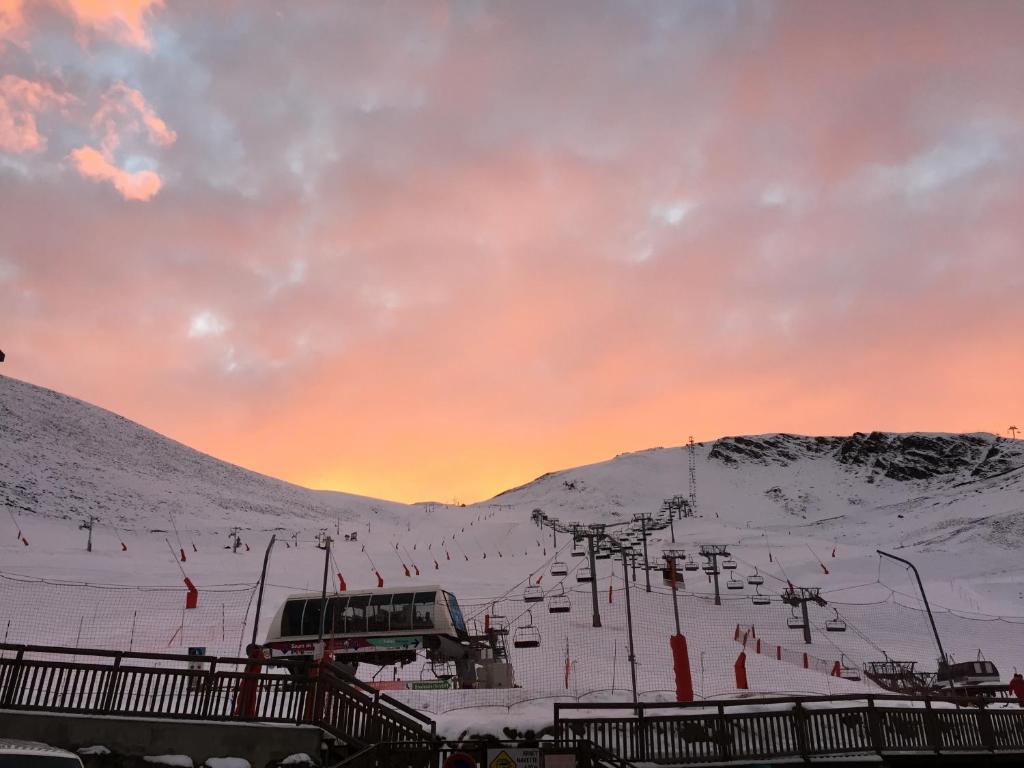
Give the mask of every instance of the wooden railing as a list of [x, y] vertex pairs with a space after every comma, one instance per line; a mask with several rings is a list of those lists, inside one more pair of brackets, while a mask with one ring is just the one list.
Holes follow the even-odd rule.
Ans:
[[972, 751], [996, 754], [1024, 754], [1024, 709], [1004, 700], [958, 699], [888, 695], [702, 701], [684, 704], [668, 703], [615, 704], [603, 703], [555, 703], [555, 738], [590, 742], [628, 761], [665, 762], [719, 762], [861, 754], [912, 753], [940, 754]]
[[410, 707], [387, 696], [333, 666], [314, 670], [305, 662], [260, 660], [258, 672], [247, 671], [248, 659], [0, 644], [0, 708], [5, 709], [183, 719], [313, 724], [357, 748], [382, 740], [393, 742], [433, 740], [434, 723]]

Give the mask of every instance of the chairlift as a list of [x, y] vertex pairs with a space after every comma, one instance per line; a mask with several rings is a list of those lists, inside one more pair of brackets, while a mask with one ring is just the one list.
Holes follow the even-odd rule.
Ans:
[[762, 595], [759, 591], [759, 589], [756, 589], [755, 594], [751, 596], [752, 604], [761, 606], [762, 605], [769, 605], [771, 601], [770, 597], [766, 595]]
[[735, 578], [731, 576], [726, 583], [727, 588], [733, 590], [742, 590], [744, 587], [744, 582], [740, 579]]
[[847, 625], [845, 621], [841, 619], [837, 609], [833, 609], [835, 613], [835, 617], [825, 622], [825, 628], [827, 632], [845, 632], [847, 629]]
[[528, 610], [527, 613], [528, 618], [526, 624], [516, 628], [513, 638], [513, 646], [517, 648], [535, 648], [540, 646], [541, 642], [541, 636], [538, 628], [533, 623], [532, 612]]
[[755, 566], [755, 570], [753, 574], [748, 575], [746, 580], [748, 584], [753, 585], [762, 585], [764, 582], [764, 577], [760, 575]]
[[495, 613], [495, 603], [491, 603], [491, 612], [488, 619], [490, 631], [498, 635], [507, 635], [509, 630], [509, 623], [507, 618], [503, 615]]
[[707, 574], [712, 575], [716, 573], [715, 567], [712, 563], [708, 563], [703, 566], [703, 571]]
[[[541, 602], [544, 600], [544, 591], [539, 585], [531, 584], [524, 589], [523, 598], [524, 602], [530, 603]], [[531, 575], [531, 582], [532, 580], [532, 573]]]
[[735, 570], [737, 567], [737, 562], [732, 559], [725, 559], [722, 563], [722, 568], [725, 570]]
[[700, 566], [696, 561], [692, 560], [688, 560], [685, 562], [684, 569], [687, 571], [695, 571], [699, 570]]
[[569, 598], [565, 595], [563, 586], [559, 582], [560, 594], [551, 596], [548, 602], [548, 607], [549, 613], [567, 613], [571, 611], [571, 604]]
[[562, 561], [554, 561], [551, 566], [551, 575], [556, 576], [565, 576], [568, 572], [567, 564]]
[[576, 578], [577, 582], [593, 582], [593, 575], [589, 565], [582, 565], [576, 571]]
[[581, 557], [586, 555], [586, 549], [583, 545], [582, 540], [574, 540], [573, 547], [571, 553], [572, 556], [577, 557]]
[[804, 629], [805, 626], [802, 617], [796, 614], [796, 610], [794, 606], [791, 614], [787, 619], [787, 627], [790, 629]]
[[861, 681], [861, 671], [857, 668], [848, 664], [845, 654], [841, 654], [840, 665], [840, 677], [852, 681]]
[[449, 680], [455, 677], [457, 672], [454, 662], [450, 661], [431, 661], [429, 667], [431, 672], [436, 679], [441, 680]]
[[599, 560], [603, 560], [610, 559], [611, 555], [611, 551], [606, 549], [600, 549], [595, 555], [595, 559]]

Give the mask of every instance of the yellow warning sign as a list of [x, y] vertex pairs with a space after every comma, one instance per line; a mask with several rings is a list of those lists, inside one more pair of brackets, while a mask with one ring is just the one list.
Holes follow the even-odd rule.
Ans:
[[517, 768], [517, 762], [509, 755], [507, 751], [502, 750], [490, 761], [489, 768]]

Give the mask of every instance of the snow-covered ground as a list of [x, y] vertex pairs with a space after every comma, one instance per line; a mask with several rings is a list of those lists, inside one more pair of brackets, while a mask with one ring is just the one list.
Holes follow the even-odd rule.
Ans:
[[[331, 572], [341, 572], [350, 589], [374, 587], [378, 570], [388, 585], [441, 584], [458, 595], [468, 619], [482, 624], [485, 612], [512, 618], [513, 632], [531, 619], [542, 635], [541, 648], [510, 650], [520, 688], [509, 691], [400, 691], [395, 694], [434, 713], [456, 710], [440, 719], [442, 729], [458, 730], [471, 708], [510, 706], [525, 728], [543, 725], [555, 699], [622, 700], [631, 690], [622, 565], [615, 560], [599, 560], [597, 579], [602, 628], [593, 629], [590, 587], [577, 581], [571, 540], [530, 522], [535, 508], [569, 522], [627, 522], [637, 513], [656, 513], [665, 498], [688, 491], [687, 449], [666, 448], [621, 455], [607, 462], [555, 472], [490, 500], [465, 507], [403, 504], [300, 488], [216, 460], [91, 405], [0, 376], [0, 575], [0, 635], [11, 641], [94, 645], [132, 643], [136, 649], [175, 650], [201, 644], [218, 653], [236, 653], [251, 633], [251, 598], [269, 537], [276, 533], [259, 636], [287, 593], [319, 589], [324, 554], [314, 546], [318, 529], [327, 528], [337, 541]], [[945, 647], [958, 660], [973, 659], [979, 650], [999, 666], [1005, 680], [1024, 659], [1024, 540], [1024, 443], [984, 435], [870, 435], [808, 439], [783, 435], [725, 439], [696, 446], [698, 517], [675, 522], [676, 545], [692, 553], [700, 543], [725, 543], [739, 564], [735, 575], [763, 574], [771, 606], [751, 605], [752, 586], [723, 591], [723, 606], [714, 607], [707, 576], [687, 571], [678, 604], [698, 696], [736, 695], [733, 665], [742, 647], [734, 638], [737, 626], [754, 626], [763, 654], [747, 643], [751, 692], [859, 692], [871, 687], [775, 659], [775, 650], [856, 666], [886, 654], [934, 669], [936, 652], [910, 573], [896, 563], [881, 561], [874, 550], [887, 549], [915, 561], [924, 576]], [[650, 594], [640, 571], [631, 592], [639, 688], [648, 699], [673, 697], [668, 637], [675, 630], [670, 592], [655, 571]], [[820, 587], [829, 607], [812, 607], [813, 644], [785, 626], [790, 610], [775, 599], [787, 582]], [[549, 596], [565, 593], [573, 604], [569, 614], [550, 614], [542, 602], [527, 613], [522, 588], [538, 580]], [[185, 575], [200, 589], [200, 612], [183, 612]], [[652, 561], [670, 542], [670, 530], [661, 530], [648, 542]], [[80, 524], [86, 515], [96, 515], [91, 554]], [[405, 679], [430, 676], [428, 668], [413, 664], [398, 672]], [[849, 626], [843, 634], [823, 631], [836, 612]], [[228, 533], [237, 526], [245, 544], [232, 553]], [[393, 671], [363, 668], [360, 675], [390, 680]], [[568, 563], [567, 577], [550, 574], [555, 559]], [[147, 586], [147, 591], [101, 589], [98, 585]]]

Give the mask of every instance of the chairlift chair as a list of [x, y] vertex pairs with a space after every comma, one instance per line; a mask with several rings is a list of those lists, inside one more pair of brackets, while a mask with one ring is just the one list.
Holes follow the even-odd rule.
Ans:
[[688, 560], [685, 562], [684, 569], [687, 571], [694, 571], [699, 570], [700, 566], [696, 561], [692, 560]]
[[726, 583], [727, 588], [733, 590], [742, 590], [744, 587], [744, 582], [740, 579], [735, 578], [731, 576]]
[[548, 602], [548, 607], [549, 613], [567, 613], [571, 611], [571, 604], [569, 599], [564, 592], [564, 587], [559, 583], [560, 594], [551, 596]]
[[589, 565], [582, 565], [576, 571], [576, 578], [577, 582], [593, 582], [593, 575]]
[[571, 555], [575, 557], [581, 557], [586, 555], [586, 549], [583, 545], [582, 540], [574, 540], [573, 549], [572, 547]]
[[837, 609], [833, 609], [836, 615], [830, 620], [826, 621], [825, 626], [826, 631], [831, 632], [845, 632], [847, 628], [846, 622], [840, 618], [839, 614]]
[[513, 638], [513, 646], [516, 648], [535, 648], [540, 646], [541, 642], [541, 636], [538, 628], [533, 623], [532, 612], [527, 611], [527, 622], [526, 624], [516, 628]]
[[600, 549], [595, 555], [595, 559], [599, 560], [603, 560], [610, 559], [611, 555], [611, 551], [606, 549]]
[[722, 563], [722, 568], [725, 570], [735, 570], [737, 567], [737, 562], [732, 559], [725, 559]]
[[562, 561], [554, 561], [551, 566], [551, 575], [556, 576], [563, 576], [567, 575], [568, 571], [567, 564]]
[[759, 589], [756, 589], [755, 594], [751, 596], [752, 604], [761, 606], [762, 605], [769, 605], [771, 601], [770, 597], [766, 595], [762, 595], [759, 591]]
[[805, 626], [802, 617], [796, 614], [795, 608], [793, 608], [793, 612], [787, 619], [787, 627], [790, 629], [804, 629]]
[[532, 584], [525, 588], [523, 595], [523, 601], [529, 603], [542, 602], [544, 599], [544, 591], [540, 586]]
[[841, 678], [853, 681], [861, 681], [861, 671], [857, 668], [848, 664], [845, 655], [842, 653], [840, 661], [840, 676]]
[[762, 585], [764, 582], [764, 577], [758, 573], [756, 568], [753, 574], [748, 575], [746, 580], [748, 584], [753, 585]]
[[703, 566], [703, 571], [707, 574], [715, 574], [716, 570], [714, 565], [710, 563]]

